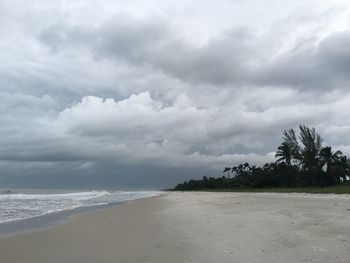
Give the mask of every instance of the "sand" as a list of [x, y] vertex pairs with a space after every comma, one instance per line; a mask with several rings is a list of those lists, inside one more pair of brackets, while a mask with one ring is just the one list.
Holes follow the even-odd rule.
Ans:
[[177, 263], [184, 262], [235, 262], [239, 263], [256, 262], [319, 262], [350, 262], [350, 195], [328, 195], [249, 193], [181, 193], [177, 192], [154, 198], [133, 201], [118, 206], [78, 215], [64, 223], [50, 228], [0, 238], [0, 263], [24, 263], [80, 263], [129, 262]]

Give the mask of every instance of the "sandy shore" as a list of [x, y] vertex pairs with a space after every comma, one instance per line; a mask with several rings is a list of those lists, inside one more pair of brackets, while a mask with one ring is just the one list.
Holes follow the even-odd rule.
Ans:
[[80, 263], [131, 262], [175, 263], [184, 262], [270, 262], [319, 262], [350, 262], [350, 196], [293, 194], [243, 193], [170, 193], [160, 197], [134, 201], [114, 207], [78, 215], [69, 221], [51, 228], [0, 238], [0, 262], [9, 263], [21, 262], [30, 263]]

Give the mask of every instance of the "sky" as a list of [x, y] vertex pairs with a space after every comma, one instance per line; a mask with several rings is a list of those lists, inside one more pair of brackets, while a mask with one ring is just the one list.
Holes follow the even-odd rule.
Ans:
[[275, 149], [280, 144], [283, 130], [303, 124], [316, 128], [326, 143], [350, 156], [350, 3], [346, 0], [249, 0], [245, 1], [231, 0], [204, 1], [116, 0], [31, 0], [0, 0], [0, 186], [95, 188], [102, 187], [156, 188], [171, 186], [184, 180], [204, 176], [221, 176], [223, 167], [246, 162], [257, 166], [274, 160]]

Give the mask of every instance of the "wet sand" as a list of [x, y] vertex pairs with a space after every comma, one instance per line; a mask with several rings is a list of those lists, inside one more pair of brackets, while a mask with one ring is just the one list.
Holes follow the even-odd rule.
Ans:
[[350, 195], [271, 194], [267, 193], [218, 193], [190, 192], [184, 193], [176, 192], [153, 198], [132, 201], [121, 205], [76, 215], [72, 219], [53, 227], [0, 238], [0, 262], [9, 263], [47, 263], [51, 262], [58, 263], [150, 262], [156, 263], [173, 262], [243, 262], [319, 262], [350, 262]]

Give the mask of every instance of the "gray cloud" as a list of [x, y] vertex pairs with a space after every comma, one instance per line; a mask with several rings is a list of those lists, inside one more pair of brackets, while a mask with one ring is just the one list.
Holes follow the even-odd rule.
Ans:
[[235, 29], [214, 38], [204, 45], [199, 45], [195, 43], [190, 43], [182, 39], [171, 25], [162, 19], [158, 18], [141, 19], [133, 19], [117, 16], [97, 27], [92, 28], [79, 26], [74, 26], [60, 22], [49, 27], [40, 34], [40, 40], [47, 45], [54, 51], [67, 48], [85, 48], [91, 51], [96, 58], [104, 58], [110, 60], [115, 60], [119, 63], [124, 63], [139, 67], [145, 67], [149, 66], [181, 81], [198, 83], [219, 84], [225, 84], [246, 81], [250, 70], [249, 65], [256, 64], [260, 55], [255, 48], [259, 39], [255, 37], [244, 29]]
[[344, 31], [332, 34], [321, 40], [321, 42], [305, 49], [301, 47], [293, 52], [281, 55], [268, 64], [260, 73], [260, 80], [264, 83], [271, 85], [279, 85], [298, 88], [303, 90], [310, 89], [319, 89], [327, 91], [334, 89], [349, 89], [349, 84], [350, 54], [347, 47], [350, 43], [350, 31]]
[[[348, 83], [350, 34], [343, 25], [349, 16], [341, 6], [349, 6], [345, 1], [325, 2], [314, 1], [283, 4], [279, 0], [239, 2], [229, 3], [225, 1], [201, 8], [194, 4], [180, 1], [171, 6], [155, 0], [151, 3], [159, 5], [159, 12], [153, 12], [149, 3], [126, 4], [122, 2], [108, 1], [100, 3], [92, 1], [88, 7], [84, 2], [58, 4], [36, 0], [33, 6], [18, 5], [16, 14], [11, 10], [13, 6], [2, 3], [1, 9], [0, 41], [2, 65], [0, 69], [0, 183], [5, 184], [17, 184], [34, 185], [39, 182], [56, 185], [131, 185], [137, 181], [139, 185], [168, 185], [192, 176], [220, 175], [223, 166], [244, 162], [259, 164], [272, 160], [283, 129], [297, 126], [302, 123], [316, 127], [328, 143], [350, 154], [349, 124], [347, 109], [350, 102]], [[271, 12], [261, 18], [256, 16], [260, 12]], [[273, 11], [266, 11], [267, 2], [273, 6]], [[309, 8], [317, 3], [317, 8]]]
[[234, 86], [249, 85], [270, 85], [279, 87], [283, 86], [306, 90], [325, 89], [334, 88], [347, 89], [349, 62], [348, 46], [350, 33], [347, 31], [332, 33], [321, 39], [317, 38], [299, 41], [292, 49], [273, 57], [273, 46], [269, 42], [269, 37], [278, 37], [270, 34], [258, 35], [248, 28], [233, 29], [214, 37], [204, 44], [191, 43], [182, 39], [176, 29], [166, 22], [159, 18], [139, 19], [132, 19], [118, 16], [92, 29], [81, 26], [74, 26], [64, 23], [54, 24], [42, 32], [40, 39], [54, 50], [68, 48], [81, 48], [85, 48], [98, 58], [103, 58], [140, 67], [150, 67], [182, 82], [187, 82], [194, 84]]

